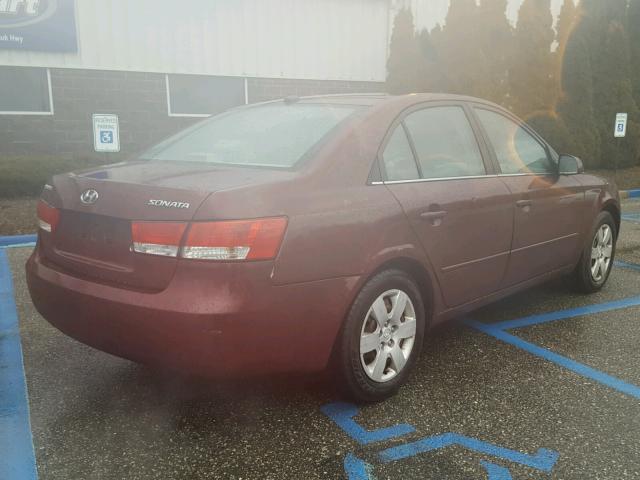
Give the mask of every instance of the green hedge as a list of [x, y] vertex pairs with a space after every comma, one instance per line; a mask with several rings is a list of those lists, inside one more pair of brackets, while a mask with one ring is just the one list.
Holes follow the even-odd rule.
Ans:
[[40, 157], [18, 156], [6, 157], [0, 156], [0, 198], [12, 198], [30, 196], [36, 196], [40, 194], [44, 185], [52, 175], [100, 165], [100, 162], [93, 160], [86, 160], [52, 157]]

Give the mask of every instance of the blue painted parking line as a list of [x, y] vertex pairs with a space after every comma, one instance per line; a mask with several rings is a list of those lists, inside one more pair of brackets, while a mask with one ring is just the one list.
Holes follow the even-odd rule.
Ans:
[[[513, 450], [484, 441], [455, 433], [449, 432], [398, 445], [379, 451], [376, 457], [384, 464], [404, 460], [422, 454], [455, 446], [460, 446], [474, 453], [493, 457], [499, 460], [532, 468], [545, 473], [550, 473], [559, 459], [559, 453], [553, 450], [542, 448], [532, 455]], [[367, 431], [353, 419], [360, 413], [355, 405], [340, 402], [326, 405], [320, 409], [330, 418], [348, 435], [362, 445], [392, 439], [415, 430], [413, 426], [402, 424], [377, 430]], [[344, 470], [349, 480], [371, 480], [375, 478], [373, 473], [374, 467], [351, 453], [347, 453], [344, 460]], [[480, 459], [480, 464], [487, 473], [487, 480], [513, 480], [508, 468]]]
[[372, 467], [354, 455], [350, 453], [345, 456], [344, 465], [344, 470], [347, 475], [348, 480], [370, 480], [372, 477]]
[[640, 214], [622, 214], [621, 216], [622, 220], [627, 221], [634, 223], [640, 223]]
[[635, 189], [631, 190], [628, 190], [627, 192], [628, 198], [640, 198], [640, 189]]
[[359, 443], [363, 445], [399, 437], [414, 432], [415, 428], [411, 425], [403, 424], [396, 425], [392, 427], [369, 431], [360, 426], [353, 418], [358, 415], [358, 408], [351, 404], [340, 402], [324, 405], [320, 410], [335, 422], [342, 430]]
[[21, 235], [17, 236], [0, 236], [0, 247], [6, 247], [29, 246], [34, 246], [37, 239], [37, 235]]
[[489, 325], [493, 328], [500, 330], [508, 330], [536, 325], [558, 320], [563, 320], [580, 316], [627, 308], [640, 305], [640, 296], [636, 296], [620, 300], [574, 308], [526, 317], [519, 319], [501, 322]]
[[37, 478], [37, 474], [30, 423], [25, 377], [17, 314], [15, 304], [11, 272], [6, 252], [0, 248], [0, 480], [31, 480]]
[[469, 320], [464, 323], [497, 339], [526, 351], [534, 355], [556, 364], [573, 372], [625, 394], [640, 399], [640, 387], [625, 382], [617, 378], [578, 362], [541, 347], [525, 341], [498, 328], [494, 328], [493, 326]]
[[491, 324], [486, 324], [468, 319], [464, 323], [497, 339], [576, 373], [627, 395], [640, 399], [640, 387], [623, 381], [613, 376], [558, 354], [550, 350], [528, 342], [516, 336], [510, 334], [505, 331], [555, 321], [564, 320], [581, 316], [637, 306], [640, 306], [640, 295], [620, 300], [531, 316], [523, 318]]
[[483, 460], [480, 463], [486, 471], [488, 476], [488, 480], [513, 480], [509, 470], [506, 468]]
[[614, 265], [618, 267], [629, 269], [640, 271], [640, 265], [623, 261], [618, 260], [614, 262]]
[[454, 445], [459, 445], [469, 450], [532, 468], [547, 473], [551, 472], [559, 457], [558, 452], [546, 449], [539, 449], [535, 455], [530, 455], [495, 445], [476, 439], [453, 433], [447, 433], [440, 435], [426, 438], [410, 443], [392, 447], [379, 453], [380, 459], [385, 463], [391, 462], [411, 457], [419, 454], [450, 447]]

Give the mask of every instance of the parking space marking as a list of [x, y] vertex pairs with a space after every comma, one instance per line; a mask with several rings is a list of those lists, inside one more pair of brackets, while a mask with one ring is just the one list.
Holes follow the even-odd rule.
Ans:
[[[498, 459], [532, 468], [545, 473], [550, 473], [556, 464], [560, 455], [557, 451], [541, 448], [533, 455], [510, 449], [456, 433], [451, 432], [427, 437], [410, 442], [398, 445], [377, 452], [377, 456], [382, 464], [404, 460], [425, 453], [456, 446], [460, 446], [473, 452], [493, 457]], [[359, 414], [359, 409], [354, 405], [341, 402], [337, 402], [321, 407], [322, 412], [328, 416], [348, 435], [362, 445], [370, 443], [393, 439], [416, 430], [412, 425], [401, 424], [373, 431], [367, 431], [353, 419]], [[348, 453], [344, 460], [344, 470], [349, 480], [370, 480], [374, 478], [372, 466], [356, 456], [352, 453]], [[480, 464], [487, 473], [489, 480], [511, 480], [512, 478], [508, 468], [481, 459]]]
[[369, 431], [360, 426], [353, 418], [358, 415], [359, 411], [355, 405], [342, 402], [337, 402], [321, 406], [321, 411], [330, 418], [346, 433], [353, 439], [362, 445], [367, 445], [373, 443], [391, 439], [411, 433], [416, 430], [413, 426], [405, 424], [401, 424], [372, 431]]
[[28, 480], [37, 479], [37, 474], [29, 414], [29, 410], [17, 312], [15, 304], [13, 285], [9, 263], [5, 250], [0, 249], [0, 477], [4, 480]]
[[345, 456], [344, 465], [344, 469], [347, 476], [348, 480], [370, 480], [372, 472], [371, 473], [372, 467], [354, 455], [350, 453]]
[[34, 246], [37, 239], [37, 235], [21, 235], [17, 236], [0, 236], [0, 248], [5, 247], [23, 247]]
[[488, 480], [513, 480], [509, 470], [507, 468], [482, 460], [480, 463], [486, 471], [488, 476]]
[[479, 322], [469, 320], [464, 323], [497, 339], [526, 351], [534, 355], [544, 359], [611, 388], [640, 400], [640, 387], [625, 382], [617, 378], [588, 366], [563, 356], [544, 348], [525, 341], [498, 328], [494, 328], [490, 325], [483, 324]]
[[501, 322], [489, 325], [493, 328], [501, 330], [508, 330], [531, 326], [558, 320], [563, 320], [580, 316], [627, 308], [640, 305], [640, 296], [637, 296], [615, 301], [591, 305], [530, 316], [519, 319]]
[[[550, 350], [531, 343], [511, 334], [506, 331], [550, 322], [564, 320], [581, 316], [637, 306], [640, 306], [640, 296], [633, 296], [625, 299], [552, 312], [491, 324], [487, 324], [468, 319], [464, 323], [471, 327], [495, 338], [555, 364], [627, 395], [640, 399], [640, 387], [626, 382], [618, 378], [556, 353]], [[640, 266], [633, 264], [626, 264], [625, 268], [640, 269]]]
[[429, 437], [410, 443], [392, 447], [379, 453], [382, 462], [387, 463], [411, 457], [416, 455], [457, 445], [476, 452], [532, 468], [547, 473], [551, 472], [559, 457], [558, 452], [542, 448], [533, 455], [524, 454], [520, 452], [495, 445], [476, 439], [453, 433], [445, 433], [445, 434]]
[[640, 265], [623, 261], [618, 260], [614, 262], [615, 266], [628, 269], [640, 271]]

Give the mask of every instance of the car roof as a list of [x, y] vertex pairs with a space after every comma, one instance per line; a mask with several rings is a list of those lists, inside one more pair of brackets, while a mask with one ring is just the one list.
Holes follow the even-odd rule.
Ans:
[[500, 107], [492, 102], [482, 99], [468, 96], [444, 93], [414, 93], [403, 95], [393, 95], [382, 93], [355, 93], [353, 94], [343, 94], [321, 95], [302, 97], [287, 97], [286, 101], [305, 103], [320, 103], [371, 106], [383, 104], [398, 104], [407, 105], [416, 104], [429, 101], [461, 101], [487, 104]]

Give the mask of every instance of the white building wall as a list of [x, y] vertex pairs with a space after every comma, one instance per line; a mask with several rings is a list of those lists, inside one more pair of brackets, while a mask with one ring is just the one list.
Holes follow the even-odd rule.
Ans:
[[383, 81], [386, 75], [386, 58], [389, 35], [390, 15], [389, 0], [76, 0], [76, 10], [79, 52], [70, 54], [28, 52], [0, 50], [0, 65], [28, 66], [217, 75], [296, 78], [305, 79], [334, 80]]

